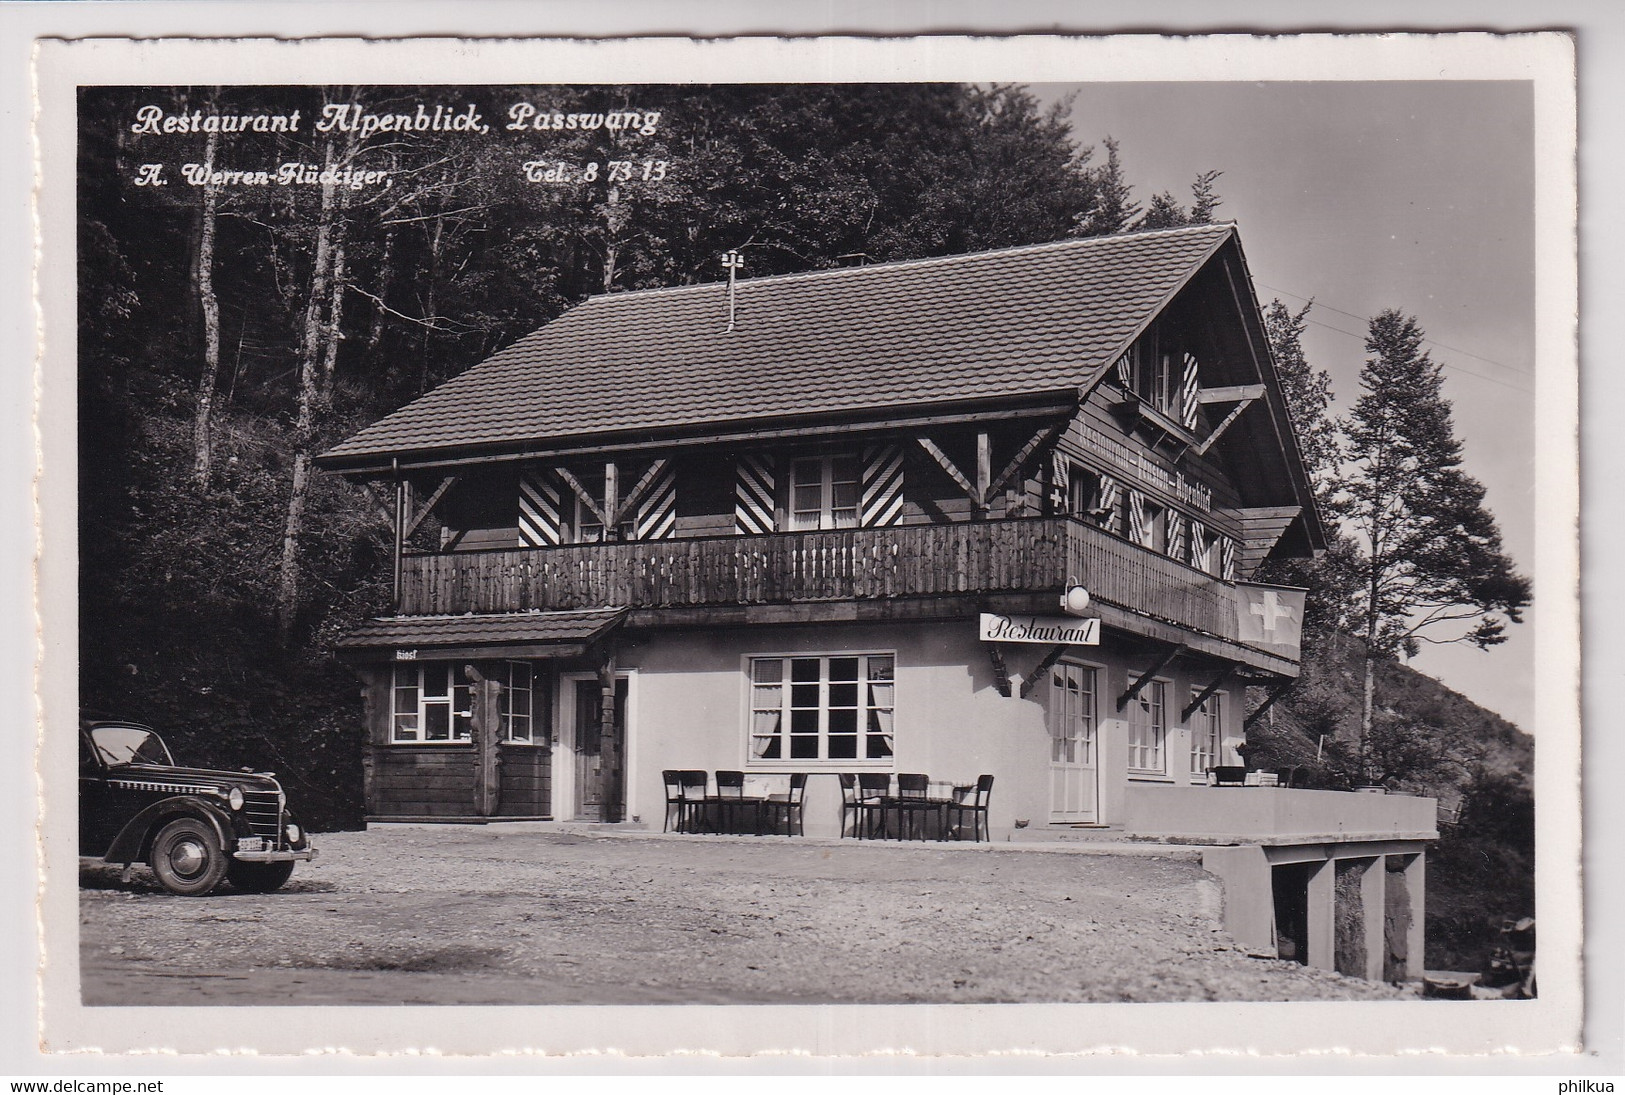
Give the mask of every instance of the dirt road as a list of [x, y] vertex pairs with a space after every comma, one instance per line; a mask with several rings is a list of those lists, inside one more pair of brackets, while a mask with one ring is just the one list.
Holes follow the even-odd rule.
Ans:
[[81, 868], [81, 954], [86, 1005], [345, 1004], [907, 1003], [1377, 999], [1401, 996], [1399, 990], [1244, 954], [1218, 929], [1218, 888], [1192, 858], [1079, 854], [1011, 847], [610, 834], [518, 826], [389, 826], [319, 837], [320, 857], [277, 895], [241, 895], [224, 888], [206, 899], [171, 897], [142, 870], [126, 885], [113, 867]]

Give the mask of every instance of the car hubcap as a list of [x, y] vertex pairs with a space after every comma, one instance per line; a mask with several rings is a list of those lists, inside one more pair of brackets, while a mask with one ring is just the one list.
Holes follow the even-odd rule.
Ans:
[[207, 858], [205, 850], [201, 843], [195, 840], [186, 840], [177, 844], [170, 853], [169, 862], [176, 874], [185, 877], [194, 877], [201, 873]]

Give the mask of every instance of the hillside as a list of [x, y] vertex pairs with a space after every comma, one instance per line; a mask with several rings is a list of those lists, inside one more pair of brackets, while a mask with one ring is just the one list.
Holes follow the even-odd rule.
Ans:
[[[1428, 967], [1438, 969], [1478, 970], [1504, 919], [1534, 914], [1533, 739], [1517, 727], [1428, 676], [1399, 663], [1383, 663], [1377, 672], [1377, 714], [1371, 737], [1371, 761], [1380, 781], [1392, 789], [1439, 798], [1441, 841], [1428, 852]], [[1247, 763], [1261, 768], [1297, 768], [1300, 782], [1311, 787], [1346, 788], [1362, 781], [1348, 745], [1359, 724], [1363, 674], [1362, 645], [1351, 636], [1325, 632], [1307, 635], [1303, 677], [1248, 733]]]

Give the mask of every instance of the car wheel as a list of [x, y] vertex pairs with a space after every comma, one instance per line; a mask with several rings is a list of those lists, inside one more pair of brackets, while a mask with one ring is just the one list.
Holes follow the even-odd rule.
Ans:
[[295, 865], [293, 861], [259, 862], [233, 860], [227, 868], [226, 877], [235, 889], [247, 893], [270, 893], [280, 888], [291, 876]]
[[171, 893], [183, 896], [202, 896], [212, 891], [226, 873], [228, 861], [212, 827], [197, 818], [182, 818], [169, 823], [159, 831], [152, 844], [149, 862], [160, 884]]

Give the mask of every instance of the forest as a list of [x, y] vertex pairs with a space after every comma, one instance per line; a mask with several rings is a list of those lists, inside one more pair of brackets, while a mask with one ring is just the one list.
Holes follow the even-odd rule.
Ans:
[[[390, 525], [364, 490], [312, 469], [312, 457], [594, 294], [720, 279], [724, 252], [740, 251], [749, 277], [830, 267], [856, 256], [887, 262], [1216, 219], [1223, 164], [1196, 176], [1188, 193], [1137, 196], [1112, 137], [1080, 143], [1064, 102], [1045, 107], [1021, 86], [847, 85], [81, 88], [78, 151], [80, 672], [82, 706], [160, 725], [178, 754], [200, 764], [275, 767], [318, 831], [361, 824], [357, 680], [330, 656], [337, 635], [389, 606]], [[1258, 723], [1248, 763], [1302, 769], [1316, 786], [1382, 785], [1439, 796], [1447, 822], [1432, 862], [1429, 964], [1466, 968], [1500, 917], [1533, 912], [1532, 746], [1526, 735], [1402, 664], [1422, 640], [1495, 644], [1529, 600], [1529, 587], [1504, 556], [1480, 486], [1464, 472], [1438, 373], [1414, 319], [1397, 311], [1372, 318], [1363, 391], [1346, 419], [1332, 416], [1329, 379], [1304, 358], [1299, 337], [1308, 313], [1273, 303], [1266, 313], [1274, 352], [1325, 511], [1342, 530], [1324, 559], [1281, 566], [1267, 578], [1309, 587], [1305, 675]]]

